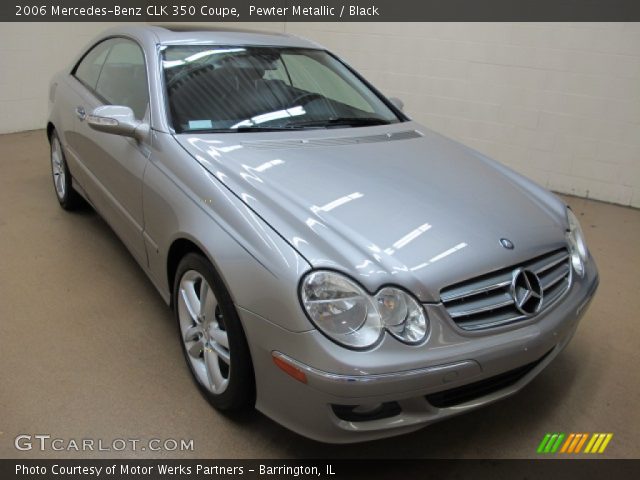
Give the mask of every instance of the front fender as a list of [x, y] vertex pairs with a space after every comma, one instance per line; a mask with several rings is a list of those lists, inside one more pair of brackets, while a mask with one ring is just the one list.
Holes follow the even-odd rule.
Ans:
[[168, 134], [153, 132], [154, 147], [151, 160], [145, 172], [143, 190], [145, 234], [149, 263], [149, 273], [162, 294], [169, 298], [172, 281], [167, 275], [168, 251], [175, 240], [184, 239], [191, 241], [205, 253], [223, 279], [235, 304], [242, 308], [259, 314], [287, 330], [298, 332], [314, 329], [301, 313], [296, 289], [300, 278], [310, 267], [309, 263], [265, 222], [196, 161]]

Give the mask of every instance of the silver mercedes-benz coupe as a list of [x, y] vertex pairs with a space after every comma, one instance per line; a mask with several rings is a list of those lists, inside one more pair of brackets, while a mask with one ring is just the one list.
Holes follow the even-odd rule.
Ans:
[[174, 311], [187, 365], [203, 394], [219, 410], [255, 408], [293, 431], [324, 442], [355, 442], [400, 434], [509, 396], [523, 388], [561, 352], [571, 338], [598, 285], [598, 273], [575, 215], [553, 194], [502, 165], [407, 118], [398, 99], [388, 99], [339, 58], [315, 43], [288, 35], [240, 31], [149, 26], [115, 28], [99, 36], [50, 84], [48, 134], [55, 194], [62, 207], [69, 210], [86, 200], [110, 225]]

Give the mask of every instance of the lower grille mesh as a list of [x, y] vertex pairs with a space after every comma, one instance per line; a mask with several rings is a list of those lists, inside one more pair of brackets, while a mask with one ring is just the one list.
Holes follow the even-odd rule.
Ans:
[[446, 408], [465, 403], [490, 394], [508, 387], [514, 384], [525, 376], [543, 361], [553, 350], [552, 349], [536, 361], [520, 367], [486, 379], [456, 388], [432, 394], [426, 396], [427, 401], [432, 405], [438, 408]]

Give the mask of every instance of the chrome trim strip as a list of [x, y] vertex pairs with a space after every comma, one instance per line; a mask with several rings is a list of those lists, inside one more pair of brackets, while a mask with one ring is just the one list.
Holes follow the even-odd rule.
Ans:
[[508, 286], [511, 284], [511, 279], [501, 282], [489, 285], [484, 287], [480, 287], [463, 293], [455, 294], [446, 294], [441, 297], [442, 302], [448, 302], [479, 294], [481, 293]]
[[540, 313], [545, 312], [548, 310], [561, 300], [569, 292], [572, 285], [573, 270], [571, 269], [566, 279], [567, 281], [567, 285], [564, 289], [560, 295], [559, 295], [548, 304], [542, 306]]
[[501, 308], [514, 304], [514, 300], [509, 300], [501, 302], [460, 312], [450, 312], [449, 315], [453, 318], [457, 318], [459, 317], [472, 315]]
[[562, 272], [554, 278], [547, 282], [540, 282], [544, 284], [542, 288], [544, 292], [545, 291], [552, 287], [562, 280], [567, 278], [569, 276], [570, 272]]
[[324, 371], [311, 367], [284, 354], [278, 351], [273, 351], [271, 355], [292, 365], [312, 376], [326, 381], [351, 384], [356, 383], [363, 384], [395, 382], [399, 380], [404, 379], [437, 373], [441, 371], [446, 371], [455, 368], [463, 368], [469, 365], [469, 361], [463, 361], [419, 369], [402, 371], [391, 373], [364, 375], [349, 375], [337, 374]]
[[477, 331], [495, 327], [507, 325], [513, 323], [530, 318], [533, 318], [525, 315], [517, 316], [497, 321], [470, 326], [465, 326], [459, 325], [463, 330], [470, 331]]
[[563, 257], [556, 260], [548, 264], [546, 264], [542, 267], [536, 270], [535, 273], [538, 275], [544, 272], [561, 263], [569, 258], [569, 254], [568, 253], [563, 256]]
[[[508, 286], [512, 282], [500, 281], [493, 284], [460, 292], [461, 288], [454, 288], [455, 293], [441, 295], [441, 301], [448, 315], [458, 328], [468, 331], [478, 331], [506, 325], [530, 318], [534, 318], [551, 308], [565, 296], [570, 289], [573, 282], [573, 271], [567, 249], [550, 253], [537, 260], [524, 262], [520, 265], [514, 265], [513, 268], [530, 268], [538, 275], [548, 271], [551, 278], [545, 282], [541, 279], [543, 293], [555, 287], [565, 279], [566, 285], [561, 286], [561, 291], [544, 299], [539, 311], [534, 315], [521, 315], [518, 311], [513, 311], [513, 316], [492, 321], [472, 318], [474, 315], [514, 305], [513, 299], [509, 302], [501, 300], [493, 304], [476, 308], [469, 308], [463, 311], [456, 311], [456, 308], [465, 308], [464, 299], [468, 297]], [[563, 268], [558, 274], [552, 271], [564, 263], [568, 269]], [[494, 274], [495, 278], [499, 279], [505, 272], [501, 271]], [[462, 304], [448, 305], [449, 302], [462, 300]], [[473, 285], [475, 280], [471, 279], [464, 283]]]

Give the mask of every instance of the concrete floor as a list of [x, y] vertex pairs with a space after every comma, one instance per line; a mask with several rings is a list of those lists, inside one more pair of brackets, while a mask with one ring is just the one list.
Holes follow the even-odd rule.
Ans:
[[[435, 425], [404, 437], [350, 446], [323, 445], [295, 435], [256, 412], [234, 419], [214, 411], [195, 389], [183, 359], [171, 313], [119, 240], [91, 209], [69, 215], [57, 206], [49, 171], [48, 147], [43, 130], [0, 136], [0, 252], [0, 457], [81, 457], [75, 452], [17, 452], [12, 445], [17, 434], [45, 434], [68, 439], [165, 438], [194, 439], [194, 452], [154, 454], [177, 458], [386, 457], [508, 458], [536, 457], [535, 450], [545, 432], [614, 432], [614, 436], [604, 456], [622, 458], [640, 457], [640, 347], [640, 249], [640, 211], [576, 198], [566, 198], [580, 217], [601, 274], [601, 288], [567, 350], [520, 394], [482, 410]], [[151, 457], [150, 452], [94, 453], [90, 457]]]

